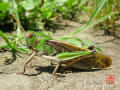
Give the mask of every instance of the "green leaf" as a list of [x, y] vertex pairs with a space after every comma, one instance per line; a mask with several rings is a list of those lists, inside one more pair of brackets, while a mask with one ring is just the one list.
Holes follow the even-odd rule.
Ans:
[[25, 1], [21, 1], [20, 4], [21, 5], [23, 6], [25, 10], [30, 10], [34, 9], [35, 6], [33, 1], [31, 0], [27, 0]]
[[33, 32], [33, 36], [28, 38], [27, 39], [28, 45], [29, 45], [38, 50], [42, 50], [44, 47], [46, 40], [49, 40], [53, 38], [50, 36], [50, 32], [44, 32], [46, 31], [40, 32], [28, 31], [27, 33], [31, 32], [32, 34]]
[[33, 34], [33, 36], [28, 38], [27, 39], [27, 43], [29, 46], [36, 47], [36, 43], [38, 39], [37, 39], [36, 35]]
[[92, 51], [82, 51], [80, 52], [66, 52], [57, 54], [56, 57], [60, 59], [61, 60], [66, 61], [64, 60], [68, 60], [82, 56], [91, 54]]
[[15, 40], [17, 37], [17, 35], [13, 35], [13, 34], [8, 33], [6, 34], [7, 38], [8, 38], [12, 40]]
[[68, 0], [55, 0], [57, 6], [61, 6], [65, 4], [64, 3]]
[[41, 32], [36, 32], [34, 33], [38, 36], [37, 37], [49, 39], [51, 39], [53, 38], [49, 35], [52, 33], [45, 31]]
[[16, 50], [18, 51], [27, 53], [31, 51], [27, 48], [25, 48], [17, 47]]
[[0, 49], [3, 48], [9, 49], [9, 46], [7, 45], [1, 45], [0, 43]]
[[16, 47], [17, 52], [18, 51], [27, 53], [30, 52], [30, 48], [29, 50], [28, 47], [22, 44], [18, 44], [20, 45]]
[[45, 38], [41, 40], [40, 41], [40, 42], [36, 47], [37, 50], [42, 50], [44, 46], [47, 39]]
[[83, 39], [80, 41], [82, 41], [84, 45], [83, 48], [88, 48], [90, 46], [94, 46], [94, 49], [99, 52], [101, 52], [103, 51], [99, 48], [92, 42], [88, 40]]
[[76, 46], [81, 47], [82, 47], [82, 43], [80, 39], [79, 38], [71, 37], [66, 37], [61, 39], [59, 40], [61, 40], [69, 43]]
[[49, 45], [45, 45], [44, 48], [44, 52], [48, 54], [49, 55], [53, 53], [53, 47], [52, 49]]
[[9, 3], [0, 2], [0, 11], [4, 11], [5, 12], [9, 7]]
[[88, 46], [95, 45], [94, 43], [88, 40], [82, 39], [81, 41], [83, 42], [84, 46]]

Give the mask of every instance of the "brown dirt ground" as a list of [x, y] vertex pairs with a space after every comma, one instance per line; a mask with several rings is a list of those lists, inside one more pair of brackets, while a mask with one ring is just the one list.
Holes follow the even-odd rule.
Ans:
[[[0, 52], [0, 90], [45, 90], [120, 90], [120, 55], [119, 57], [120, 49], [120, 40], [115, 38], [111, 36], [104, 36], [104, 34], [103, 30], [96, 30], [88, 29], [90, 30], [86, 30], [76, 35], [76, 37], [87, 39], [95, 43], [99, 47], [103, 50], [103, 53], [108, 55], [112, 58], [113, 62], [112, 66], [110, 69], [104, 70], [89, 71], [73, 70], [73, 72], [64, 74], [60, 73], [57, 75], [53, 75], [51, 74], [53, 69], [54, 68], [50, 66], [50, 61], [48, 60], [43, 59], [38, 56], [35, 56], [34, 60], [31, 62], [32, 66], [28, 65], [26, 73], [26, 75], [20, 75], [15, 73], [22, 72], [24, 64], [29, 56], [30, 55], [23, 54], [19, 54], [15, 62], [9, 65], [4, 65], [4, 61], [7, 59], [11, 59], [12, 57], [10, 52]], [[68, 21], [68, 26], [64, 28], [64, 25], [63, 28], [56, 30], [57, 32], [52, 36], [56, 37], [59, 37], [67, 34], [81, 27], [81, 25], [77, 23]], [[111, 85], [106, 84], [106, 80], [107, 76], [112, 75], [115, 77], [115, 83]]]

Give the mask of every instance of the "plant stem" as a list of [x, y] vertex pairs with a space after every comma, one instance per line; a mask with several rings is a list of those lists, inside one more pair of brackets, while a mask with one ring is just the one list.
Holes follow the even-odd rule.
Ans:
[[24, 29], [20, 23], [17, 19], [13, 14], [11, 14], [13, 18], [19, 26], [24, 34], [25, 33], [26, 33]]

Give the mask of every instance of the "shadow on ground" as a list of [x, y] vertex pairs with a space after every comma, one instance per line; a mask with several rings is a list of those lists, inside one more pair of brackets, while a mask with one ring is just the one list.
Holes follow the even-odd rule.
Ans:
[[[108, 70], [106, 69], [97, 69], [83, 70], [82, 69], [80, 70], [81, 69], [69, 68], [65, 69], [64, 67], [60, 67], [57, 72], [57, 73], [62, 74], [73, 73], [86, 72], [94, 72], [102, 70]], [[26, 74], [24, 75], [31, 76], [35, 76], [39, 75], [44, 72], [52, 74], [53, 70], [54, 70], [55, 66], [36, 66], [38, 65], [32, 67], [36, 69], [35, 70], [39, 73], [33, 74]]]

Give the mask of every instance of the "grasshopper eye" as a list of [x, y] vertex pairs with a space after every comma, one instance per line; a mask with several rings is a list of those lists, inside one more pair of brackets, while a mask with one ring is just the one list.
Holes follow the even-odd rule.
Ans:
[[95, 47], [93, 46], [89, 46], [88, 49], [93, 50], [94, 50]]

